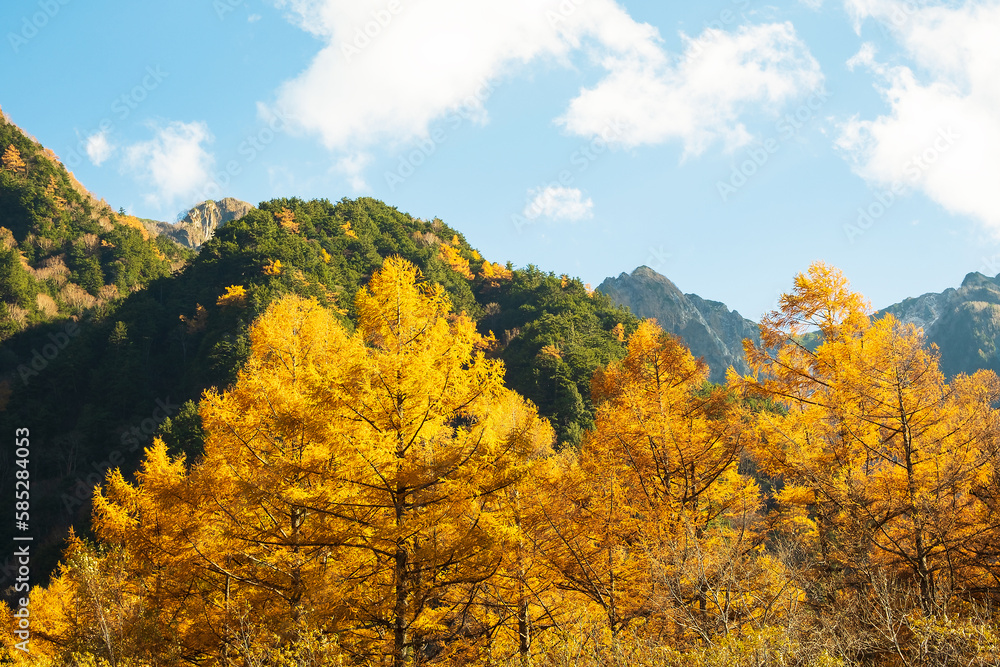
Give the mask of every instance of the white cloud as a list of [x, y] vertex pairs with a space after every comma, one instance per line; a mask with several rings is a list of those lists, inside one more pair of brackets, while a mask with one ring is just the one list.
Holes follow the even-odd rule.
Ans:
[[799, 0], [800, 3], [806, 6], [811, 9], [816, 10], [821, 9], [823, 4], [823, 0]]
[[606, 57], [604, 65], [609, 71], [608, 76], [594, 88], [582, 91], [560, 121], [569, 131], [586, 136], [598, 136], [613, 122], [622, 123], [625, 129], [616, 141], [628, 147], [677, 139], [684, 143], [686, 155], [699, 155], [714, 141], [721, 139], [730, 151], [749, 142], [752, 136], [739, 117], [751, 107], [761, 107], [776, 112], [784, 103], [823, 87], [823, 76], [818, 64], [798, 37], [790, 23], [743, 26], [733, 34], [709, 28], [697, 40], [683, 35], [686, 50], [679, 59], [651, 58], [634, 54]]
[[731, 35], [708, 30], [706, 40], [687, 39], [687, 53], [678, 60], [664, 51], [658, 29], [634, 20], [616, 0], [506, 0], [502, 2], [470, 2], [466, 0], [274, 0], [297, 25], [326, 42], [304, 73], [280, 86], [275, 106], [288, 110], [302, 130], [319, 135], [328, 148], [350, 154], [380, 142], [399, 143], [427, 136], [430, 123], [459, 108], [474, 112], [485, 123], [484, 90], [502, 78], [523, 72], [527, 65], [541, 61], [569, 65], [571, 55], [582, 51], [609, 71], [606, 79], [574, 100], [560, 121], [571, 133], [599, 135], [619, 115], [629, 121], [622, 144], [634, 145], [680, 138], [689, 152], [698, 153], [715, 137], [724, 137], [730, 145], [744, 143], [749, 135], [737, 117], [752, 104], [778, 105], [792, 96], [821, 84], [818, 66], [787, 24], [761, 26]]
[[880, 62], [873, 47], [867, 44], [848, 62], [851, 67], [865, 67], [875, 75], [876, 85], [889, 107], [889, 112], [872, 120], [855, 117], [842, 124], [838, 142], [858, 174], [870, 182], [882, 185], [898, 182], [919, 190], [951, 212], [971, 216], [1000, 234], [1000, 203], [994, 193], [1000, 178], [1000, 119], [995, 112], [1000, 101], [1000, 51], [996, 47], [996, 37], [1000, 32], [1000, 2], [969, 2], [960, 7], [934, 6], [917, 7], [914, 3], [891, 0], [847, 0], [847, 8], [858, 24], [871, 17], [890, 29], [911, 62], [907, 65], [890, 65]]
[[553, 186], [549, 186], [543, 189], [537, 189], [529, 191], [529, 197], [534, 196], [523, 211], [524, 217], [529, 220], [534, 220], [542, 217], [555, 221], [563, 220], [572, 221], [578, 221], [592, 217], [594, 204], [590, 198], [583, 199], [583, 194], [579, 189]]
[[156, 131], [153, 139], [126, 147], [123, 168], [131, 171], [140, 182], [152, 187], [154, 191], [144, 195], [146, 202], [162, 209], [179, 203], [184, 205], [195, 203], [211, 181], [211, 169], [215, 158], [203, 146], [213, 140], [206, 123], [200, 122], [186, 123], [175, 121], [163, 126], [150, 125]]
[[100, 166], [112, 155], [116, 148], [109, 142], [107, 131], [99, 131], [87, 137], [85, 144], [86, 153], [91, 161], [95, 166]]
[[250, 14], [246, 20], [250, 23], [254, 23], [260, 21], [262, 17], [260, 14]]
[[346, 177], [352, 189], [356, 192], [361, 192], [370, 191], [370, 186], [365, 180], [363, 176], [364, 169], [371, 163], [371, 157], [369, 154], [359, 153], [340, 158], [335, 166], [335, 170]]

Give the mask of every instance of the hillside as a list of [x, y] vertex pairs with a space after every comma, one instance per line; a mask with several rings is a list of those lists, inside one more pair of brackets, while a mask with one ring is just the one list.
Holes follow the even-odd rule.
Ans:
[[[7, 378], [6, 409], [0, 413], [0, 429], [31, 423], [34, 443], [33, 506], [39, 524], [49, 527], [40, 547], [39, 567], [53, 567], [61, 551], [68, 526], [84, 531], [89, 521], [91, 488], [116, 466], [131, 474], [154, 433], [161, 432], [174, 449], [197, 457], [203, 443], [195, 404], [207, 388], [229, 386], [248, 353], [247, 326], [281, 294], [296, 293], [337, 309], [346, 326], [354, 326], [356, 292], [389, 256], [400, 255], [420, 267], [425, 280], [443, 284], [456, 310], [477, 319], [482, 333], [497, 333], [492, 354], [507, 362], [507, 383], [535, 402], [554, 423], [562, 443], [573, 445], [594, 421], [589, 382], [595, 368], [624, 354], [621, 332], [635, 329], [635, 318], [602, 296], [589, 294], [581, 283], [535, 269], [518, 270], [485, 261], [445, 222], [419, 220], [373, 199], [305, 202], [293, 199], [267, 202], [217, 229], [192, 262], [173, 275], [165, 271], [149, 284], [79, 312], [76, 320], [39, 321], [11, 333], [0, 355], [0, 377]], [[10, 463], [0, 462], [0, 493], [11, 492]], [[2, 540], [13, 520], [3, 520]]]
[[2, 116], [0, 120], [0, 289], [0, 343], [31, 326], [70, 317], [77, 319], [149, 284], [153, 280], [167, 275], [189, 258], [189, 254], [166, 239], [152, 237], [136, 218], [114, 213], [109, 205], [90, 194], [63, 166], [58, 158]]
[[703, 357], [710, 369], [710, 379], [714, 382], [724, 383], [727, 369], [731, 366], [743, 374], [749, 370], [744, 359], [742, 341], [747, 338], [759, 344], [759, 331], [756, 323], [746, 319], [720, 302], [706, 300], [694, 294], [683, 294], [669, 279], [646, 266], [640, 266], [630, 274], [622, 273], [616, 278], [608, 277], [597, 289], [617, 303], [628, 308], [639, 318], [655, 318], [663, 329], [679, 336], [696, 357]]

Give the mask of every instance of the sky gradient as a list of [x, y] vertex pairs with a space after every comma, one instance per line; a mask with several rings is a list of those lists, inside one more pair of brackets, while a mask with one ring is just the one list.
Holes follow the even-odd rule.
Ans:
[[576, 275], [593, 284], [645, 263], [672, 279], [682, 290], [720, 301], [756, 320], [815, 259], [838, 265], [877, 308], [918, 294], [958, 286], [967, 272], [1000, 273], [1000, 207], [996, 202], [1000, 171], [1000, 48], [1000, 2], [922, 2], [887, 0], [796, 0], [768, 4], [746, 0], [695, 3], [597, 0], [178, 0], [172, 3], [63, 0], [13, 0], [0, 6], [0, 105], [12, 120], [55, 152], [94, 194], [141, 217], [173, 221], [202, 199], [232, 196], [255, 203], [276, 197], [327, 198], [374, 196], [417, 217], [445, 219], [490, 259]]

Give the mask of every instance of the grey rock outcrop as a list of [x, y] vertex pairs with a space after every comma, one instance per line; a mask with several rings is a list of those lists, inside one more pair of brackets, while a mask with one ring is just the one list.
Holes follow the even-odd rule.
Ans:
[[645, 266], [641, 266], [630, 274], [622, 273], [616, 278], [607, 278], [597, 289], [619, 304], [627, 307], [640, 318], [655, 318], [663, 329], [680, 337], [696, 357], [702, 357], [709, 366], [711, 381], [724, 382], [727, 369], [732, 366], [740, 373], [748, 373], [741, 342], [747, 338], [759, 343], [759, 330], [756, 323], [742, 317], [738, 312], [729, 310], [725, 304], [707, 300], [693, 294], [683, 294], [668, 278]]
[[156, 235], [164, 235], [185, 246], [196, 250], [213, 237], [218, 228], [231, 221], [241, 218], [254, 208], [252, 204], [230, 197], [217, 201], [209, 200], [197, 205], [188, 212], [182, 220], [174, 224], [144, 219], [143, 223], [149, 232]]
[[913, 324], [923, 329], [928, 342], [935, 344], [940, 348], [942, 371], [948, 376], [964, 373], [972, 373], [980, 369], [989, 369], [1000, 372], [1000, 275], [993, 279], [975, 271], [967, 275], [959, 289], [949, 288], [940, 293], [930, 293], [908, 299], [877, 312], [876, 317], [890, 313], [900, 321]]

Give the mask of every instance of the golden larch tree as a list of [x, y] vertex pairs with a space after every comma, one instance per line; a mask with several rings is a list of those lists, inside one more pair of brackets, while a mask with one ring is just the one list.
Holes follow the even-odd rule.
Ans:
[[642, 618], [648, 628], [666, 631], [681, 625], [709, 637], [731, 618], [751, 614], [737, 604], [725, 605], [713, 593], [732, 601], [737, 598], [726, 570], [733, 555], [744, 555], [757, 545], [753, 524], [761, 501], [756, 483], [738, 471], [743, 443], [740, 411], [723, 387], [706, 387], [708, 366], [693, 357], [678, 339], [663, 332], [653, 321], [644, 321], [629, 339], [627, 357], [597, 372], [593, 382], [594, 399], [598, 406], [595, 429], [586, 436], [578, 461], [569, 460], [554, 469], [548, 489], [537, 496], [546, 500], [535, 508], [546, 518], [539, 540], [563, 578], [563, 585], [585, 594], [601, 607], [613, 634]]
[[16, 173], [23, 173], [27, 167], [22, 157], [20, 152], [13, 144], [9, 144], [0, 160], [4, 169]]
[[208, 392], [200, 410], [207, 435], [204, 457], [190, 468], [169, 456], [162, 441], [150, 449], [135, 486], [115, 474], [95, 500], [95, 525], [103, 539], [126, 550], [136, 565], [142, 588], [173, 621], [185, 655], [207, 654], [248, 660], [251, 654], [338, 639], [338, 647], [361, 660], [389, 659], [396, 666], [425, 660], [484, 641], [490, 627], [478, 606], [480, 584], [494, 576], [502, 564], [506, 514], [499, 495], [518, 483], [533, 459], [546, 453], [553, 433], [531, 405], [503, 386], [503, 364], [483, 356], [473, 321], [453, 314], [443, 289], [420, 282], [418, 269], [402, 259], [390, 258], [357, 297], [358, 331], [349, 335], [334, 314], [313, 302], [289, 296], [273, 305], [251, 329], [252, 354], [234, 386], [223, 393]]
[[[810, 544], [819, 567], [814, 576], [840, 578], [845, 588], [861, 595], [880, 576], [909, 581], [925, 615], [944, 612], [955, 595], [974, 590], [992, 575], [978, 554], [985, 545], [999, 536], [1000, 521], [984, 502], [990, 480], [995, 479], [1000, 414], [992, 407], [1000, 397], [1000, 382], [990, 370], [946, 381], [939, 368], [937, 349], [927, 344], [922, 331], [889, 315], [873, 321], [862, 297], [851, 291], [846, 278], [837, 270], [818, 262], [796, 277], [794, 291], [781, 297], [779, 309], [765, 317], [761, 325], [762, 346], [745, 343], [751, 376], [730, 378], [737, 388], [773, 399], [784, 409], [759, 413], [755, 455], [764, 472], [784, 480], [784, 487], [776, 496], [784, 508], [786, 529]], [[806, 333], [819, 338], [818, 347], [804, 344]], [[836, 590], [826, 600], [836, 601]]]

